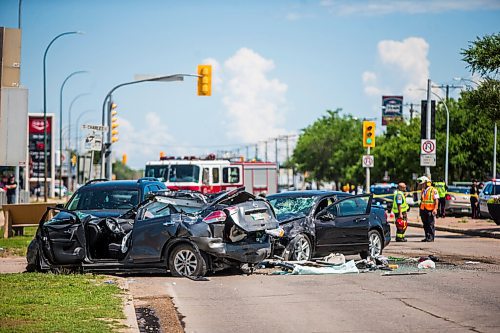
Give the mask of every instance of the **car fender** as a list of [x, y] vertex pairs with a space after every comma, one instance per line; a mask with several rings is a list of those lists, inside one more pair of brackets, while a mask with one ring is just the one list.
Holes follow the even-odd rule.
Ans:
[[198, 246], [188, 238], [175, 238], [165, 244], [162, 251], [162, 259], [166, 262], [168, 263], [168, 258], [172, 249], [181, 244], [186, 244], [190, 245], [194, 247], [196, 251], [201, 252]]

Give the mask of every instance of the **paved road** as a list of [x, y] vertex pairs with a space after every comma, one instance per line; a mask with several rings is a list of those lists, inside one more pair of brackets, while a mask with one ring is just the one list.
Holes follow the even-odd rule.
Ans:
[[409, 254], [416, 255], [437, 254], [460, 265], [454, 266], [442, 264], [436, 270], [420, 276], [382, 276], [380, 272], [343, 275], [304, 276], [236, 275], [230, 276], [218, 275], [210, 277], [210, 281], [201, 282], [165, 277], [129, 277], [129, 285], [134, 296], [141, 297], [170, 295], [184, 320], [186, 332], [383, 332], [391, 331], [406, 332], [499, 332], [500, 291], [498, 287], [500, 279], [500, 267], [496, 264], [464, 264], [465, 260], [478, 259], [487, 262], [500, 262], [500, 240], [464, 236], [446, 233], [438, 233], [435, 243], [420, 243], [422, 229], [410, 228], [408, 232], [409, 243], [392, 243], [386, 252], [394, 255]]

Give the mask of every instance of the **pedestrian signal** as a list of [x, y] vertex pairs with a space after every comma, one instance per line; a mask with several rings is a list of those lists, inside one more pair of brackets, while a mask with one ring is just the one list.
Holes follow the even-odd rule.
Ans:
[[371, 148], [375, 147], [375, 122], [371, 121], [363, 121], [363, 147], [371, 147]]

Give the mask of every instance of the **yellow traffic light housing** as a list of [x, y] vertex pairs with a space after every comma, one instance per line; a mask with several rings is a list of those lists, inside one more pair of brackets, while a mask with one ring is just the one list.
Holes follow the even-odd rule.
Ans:
[[127, 164], [128, 157], [126, 153], [125, 152], [122, 156], [122, 164], [125, 165]]
[[197, 74], [199, 75], [198, 80], [198, 87], [197, 92], [198, 96], [211, 96], [212, 84], [212, 66], [210, 65], [198, 65], [198, 69]]
[[363, 121], [363, 147], [367, 148], [368, 147], [372, 148], [375, 147], [375, 122], [373, 121]]
[[72, 155], [71, 160], [71, 164], [72, 166], [76, 166], [77, 162], [77, 157], [76, 155]]
[[111, 106], [111, 110], [110, 114], [111, 118], [111, 143], [114, 143], [118, 141], [118, 136], [119, 132], [117, 128], [119, 125], [118, 123], [117, 110], [115, 110], [117, 106], [115, 103], [112, 103]]

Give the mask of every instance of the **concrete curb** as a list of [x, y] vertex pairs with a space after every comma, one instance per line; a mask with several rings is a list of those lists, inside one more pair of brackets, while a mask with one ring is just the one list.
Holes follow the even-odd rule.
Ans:
[[[446, 227], [439, 226], [435, 225], [435, 230], [462, 234], [471, 236], [475, 236], [491, 238], [500, 239], [500, 233], [492, 233], [488, 231], [480, 230], [482, 231], [470, 229], [461, 229]], [[408, 226], [416, 227], [421, 228], [423, 229], [423, 225], [421, 223], [409, 222], [408, 221]]]
[[126, 328], [118, 330], [123, 333], [136, 333], [140, 332], [137, 321], [137, 318], [135, 310], [133, 297], [129, 291], [129, 286], [127, 280], [119, 277], [119, 284], [124, 294], [122, 298], [123, 300], [123, 312], [126, 317], [124, 321]]

